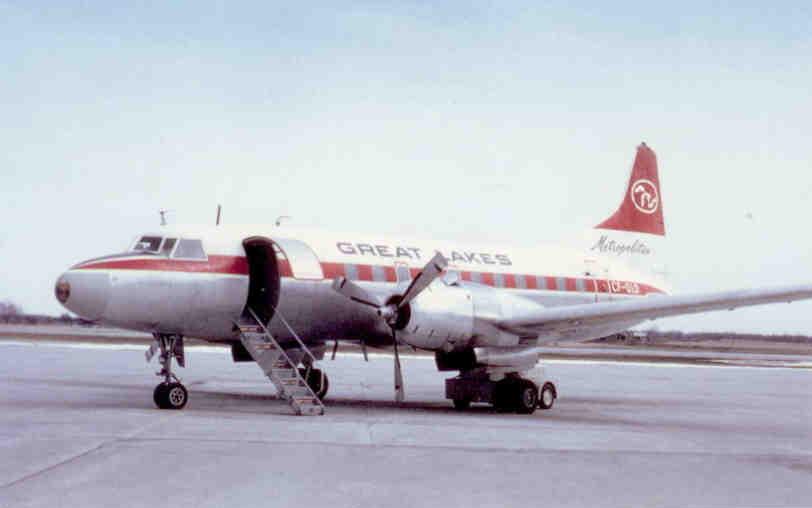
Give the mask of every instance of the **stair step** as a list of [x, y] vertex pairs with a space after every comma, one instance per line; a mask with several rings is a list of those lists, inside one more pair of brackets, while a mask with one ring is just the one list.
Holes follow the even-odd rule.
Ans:
[[259, 326], [253, 325], [240, 325], [239, 330], [241, 334], [262, 334], [262, 330]]
[[305, 397], [313, 398], [312, 391], [309, 387], [301, 385], [298, 386], [290, 387], [288, 391], [293, 396], [298, 397], [300, 396], [304, 398]]
[[315, 416], [324, 414], [324, 410], [323, 406], [317, 405], [311, 405], [313, 406], [299, 407], [298, 411], [300, 415], [311, 415]]
[[317, 398], [312, 396], [295, 396], [291, 399], [296, 403], [302, 405], [316, 405]]
[[261, 343], [255, 345], [255, 348], [259, 350], [276, 350], [278, 349], [274, 344], [270, 343]]

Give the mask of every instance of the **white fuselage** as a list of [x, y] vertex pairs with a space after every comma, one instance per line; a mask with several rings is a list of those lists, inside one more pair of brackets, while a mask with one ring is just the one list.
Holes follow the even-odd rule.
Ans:
[[[78, 263], [62, 276], [57, 285], [57, 295], [66, 307], [82, 316], [114, 326], [157, 333], [175, 333], [218, 341], [239, 340], [233, 325], [249, 302], [252, 272], [243, 242], [248, 238], [265, 238], [274, 244], [278, 289], [269, 329], [283, 340], [291, 334], [279, 315], [305, 340], [313, 344], [329, 340], [363, 340], [371, 344], [391, 342], [389, 330], [371, 309], [356, 304], [330, 289], [333, 279], [344, 276], [385, 299], [404, 286], [437, 251], [449, 260], [446, 281], [459, 280], [458, 286], [473, 295], [474, 313], [519, 313], [531, 306], [558, 306], [639, 297], [668, 292], [659, 278], [631, 269], [616, 259], [592, 252], [553, 246], [518, 248], [496, 245], [477, 245], [283, 227], [257, 228], [223, 227], [200, 230], [189, 228], [166, 228], [140, 238], [176, 239], [173, 249], [162, 252], [132, 251]], [[180, 242], [186, 240], [202, 243], [204, 254], [196, 256], [181, 252]], [[581, 340], [617, 332], [626, 326], [613, 325], [610, 329], [591, 330], [588, 337], [571, 337]], [[434, 349], [466, 346], [430, 341], [412, 345]], [[475, 323], [475, 335], [500, 334]], [[511, 338], [492, 339], [500, 345], [510, 345]], [[566, 337], [541, 337], [545, 340], [570, 339]]]

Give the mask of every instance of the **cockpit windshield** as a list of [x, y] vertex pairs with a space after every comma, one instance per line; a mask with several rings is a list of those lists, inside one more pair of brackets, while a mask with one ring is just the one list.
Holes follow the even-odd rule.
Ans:
[[160, 246], [163, 238], [159, 236], [143, 236], [135, 243], [131, 250], [135, 252], [139, 252], [158, 253], [160, 250]]
[[169, 257], [177, 242], [177, 238], [166, 238], [159, 236], [146, 235], [139, 238], [135, 243], [130, 250], [133, 252], [153, 254]]

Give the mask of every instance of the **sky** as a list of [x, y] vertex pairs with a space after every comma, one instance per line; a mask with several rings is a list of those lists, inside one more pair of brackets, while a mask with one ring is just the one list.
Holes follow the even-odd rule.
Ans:
[[[53, 282], [67, 267], [83, 259], [123, 250], [138, 232], [156, 228], [162, 208], [174, 223], [212, 223], [218, 202], [228, 223], [269, 223], [282, 214], [302, 226], [519, 244], [551, 243], [597, 224], [619, 204], [637, 145], [645, 140], [658, 154], [669, 242], [668, 269], [673, 285], [683, 293], [812, 281], [812, 234], [808, 233], [812, 170], [812, 5], [808, 2], [735, 2], [735, 7], [692, 1], [658, 5], [647, 2], [347, 2], [276, 3], [272, 2], [144, 2], [124, 7], [104, 2], [0, 2], [0, 212], [1, 299], [17, 302], [26, 312], [64, 313], [53, 296]], [[659, 320], [660, 329], [812, 334], [812, 302]]]

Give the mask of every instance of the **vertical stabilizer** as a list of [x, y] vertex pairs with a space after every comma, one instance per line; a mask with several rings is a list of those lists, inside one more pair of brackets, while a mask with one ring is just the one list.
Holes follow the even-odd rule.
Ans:
[[656, 154], [643, 142], [638, 148], [627, 190], [620, 206], [613, 215], [598, 225], [595, 229], [601, 229], [623, 231], [653, 235], [665, 236], [665, 229], [662, 198], [660, 187]]

